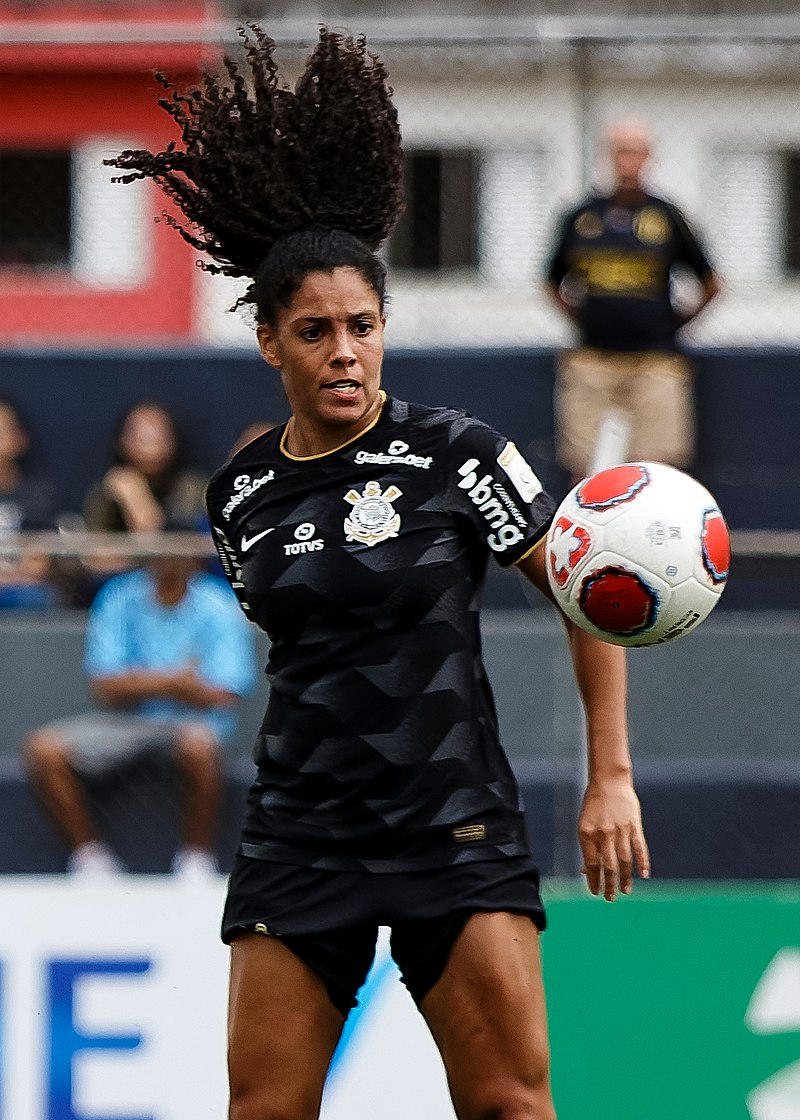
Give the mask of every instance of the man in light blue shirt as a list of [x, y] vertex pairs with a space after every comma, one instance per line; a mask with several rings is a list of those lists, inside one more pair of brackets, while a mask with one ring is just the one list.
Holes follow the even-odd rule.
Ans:
[[255, 682], [254, 636], [228, 589], [216, 577], [196, 571], [196, 562], [182, 558], [159, 558], [143, 569], [117, 576], [103, 586], [89, 611], [83, 667], [101, 710], [56, 721], [31, 733], [23, 747], [28, 770], [46, 810], [70, 847], [68, 870], [80, 872], [122, 871], [120, 861], [100, 837], [90, 814], [80, 778], [103, 775], [125, 761], [151, 751], [171, 751], [177, 760], [184, 802], [182, 845], [173, 862], [173, 870], [196, 876], [217, 870], [213, 849], [220, 788], [219, 751], [234, 731], [237, 705]]

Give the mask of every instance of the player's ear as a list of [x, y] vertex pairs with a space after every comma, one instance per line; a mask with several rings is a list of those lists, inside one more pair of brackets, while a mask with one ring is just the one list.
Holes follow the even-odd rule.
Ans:
[[282, 366], [279, 355], [276, 337], [271, 327], [266, 324], [259, 324], [256, 331], [259, 349], [263, 359], [274, 368], [278, 369], [282, 368]]

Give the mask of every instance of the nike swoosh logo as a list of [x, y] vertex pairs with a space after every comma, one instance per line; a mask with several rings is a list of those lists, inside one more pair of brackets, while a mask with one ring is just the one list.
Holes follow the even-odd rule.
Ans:
[[274, 531], [274, 528], [269, 528], [257, 534], [249, 539], [245, 536], [242, 537], [241, 544], [241, 551], [244, 552], [248, 551], [254, 544], [268, 534]]

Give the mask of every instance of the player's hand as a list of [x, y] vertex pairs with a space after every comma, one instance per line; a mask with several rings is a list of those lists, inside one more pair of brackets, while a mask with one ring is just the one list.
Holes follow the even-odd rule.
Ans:
[[161, 528], [164, 520], [163, 513], [152, 493], [146, 480], [140, 472], [131, 467], [120, 465], [108, 470], [103, 479], [103, 491], [122, 508], [128, 529], [139, 531], [155, 531]]
[[106, 473], [103, 479], [103, 489], [108, 496], [121, 501], [133, 501], [147, 493], [147, 483], [139, 472], [132, 468], [120, 465], [110, 468]]
[[583, 869], [589, 889], [594, 896], [602, 893], [606, 900], [613, 901], [618, 891], [626, 895], [631, 892], [634, 867], [642, 878], [648, 878], [650, 873], [650, 859], [642, 825], [640, 805], [632, 784], [627, 777], [592, 781], [586, 790], [579, 822], [579, 837], [583, 858]]
[[193, 664], [183, 667], [165, 675], [165, 683], [167, 692], [172, 699], [192, 705], [196, 703], [197, 692], [202, 688], [202, 683]]

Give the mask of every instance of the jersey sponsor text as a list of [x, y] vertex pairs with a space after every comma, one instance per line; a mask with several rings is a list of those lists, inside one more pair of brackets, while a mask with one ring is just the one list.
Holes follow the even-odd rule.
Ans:
[[[490, 527], [497, 531], [487, 536], [487, 542], [492, 550], [500, 553], [524, 540], [524, 532], [516, 525], [508, 524], [512, 515], [503, 507], [503, 503], [493, 492], [497, 485], [490, 474], [485, 474], [479, 479], [475, 471], [480, 464], [478, 459], [473, 458], [468, 460], [459, 468], [458, 473], [461, 477], [457, 487], [465, 490], [473, 503], [483, 515]], [[522, 526], [526, 523], [503, 488], [501, 487], [507, 505], [513, 506]]]
[[365, 464], [376, 465], [403, 465], [428, 470], [433, 462], [432, 456], [421, 456], [411, 453], [408, 444], [400, 440], [394, 440], [389, 446], [386, 452], [370, 452], [362, 450], [357, 452], [354, 457], [354, 462], [359, 465]]
[[244, 474], [237, 476], [234, 480], [233, 484], [235, 492], [223, 508], [222, 515], [225, 520], [229, 520], [235, 509], [265, 485], [275, 479], [275, 472], [271, 470], [257, 479], [252, 479], [250, 475]]
[[305, 522], [297, 526], [294, 533], [295, 541], [284, 546], [284, 551], [287, 556], [314, 552], [323, 550], [325, 546], [324, 540], [320, 538], [314, 539], [316, 527], [313, 523]]

